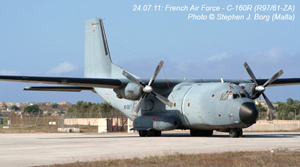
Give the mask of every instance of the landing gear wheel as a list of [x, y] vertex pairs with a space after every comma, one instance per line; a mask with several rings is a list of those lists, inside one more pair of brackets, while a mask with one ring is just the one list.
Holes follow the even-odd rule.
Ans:
[[229, 134], [230, 137], [233, 138], [240, 136], [238, 134], [238, 130], [236, 129], [230, 129]]
[[213, 134], [213, 130], [205, 130], [204, 132], [206, 133], [204, 133], [206, 137], [212, 136]]
[[155, 130], [150, 130], [148, 131], [147, 132], [147, 137], [155, 136]]
[[161, 136], [161, 131], [155, 131], [155, 135], [153, 136]]
[[191, 128], [190, 132], [191, 136], [204, 136], [203, 133], [203, 131], [201, 130], [192, 130]]
[[145, 130], [139, 130], [139, 136], [141, 137], [145, 137], [147, 135], [147, 131]]
[[197, 136], [197, 130], [194, 130], [190, 129], [190, 132], [191, 136]]
[[[139, 132], [140, 136], [143, 137], [145, 136], [150, 137], [157, 136], [161, 136], [161, 131], [153, 130], [154, 129], [147, 131], [148, 130], [140, 131]], [[141, 135], [142, 133], [142, 136]]]
[[238, 135], [238, 137], [242, 137], [243, 135], [243, 130], [241, 129], [237, 129]]

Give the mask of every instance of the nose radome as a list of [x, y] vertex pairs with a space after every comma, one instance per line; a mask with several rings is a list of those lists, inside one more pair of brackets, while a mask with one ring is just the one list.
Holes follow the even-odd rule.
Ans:
[[255, 123], [258, 116], [258, 112], [254, 103], [248, 102], [246, 102], [242, 104], [239, 111], [239, 116], [241, 121], [246, 124], [251, 124]]

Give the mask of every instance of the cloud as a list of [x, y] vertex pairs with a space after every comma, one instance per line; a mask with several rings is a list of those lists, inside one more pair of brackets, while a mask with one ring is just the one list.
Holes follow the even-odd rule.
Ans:
[[282, 49], [278, 47], [274, 47], [264, 52], [262, 51], [260, 51], [252, 53], [250, 53], [242, 55], [240, 56], [243, 56], [250, 62], [261, 64], [271, 63], [275, 63], [274, 64], [286, 62], [292, 55], [292, 54], [286, 52]]
[[206, 62], [223, 61], [221, 60], [227, 59], [231, 57], [232, 56], [227, 53], [223, 52], [223, 53], [211, 56], [205, 59]]
[[[167, 56], [160, 56], [151, 59], [160, 60], [165, 60], [164, 69], [168, 78], [202, 78], [206, 79], [211, 78], [239, 79], [243, 71], [242, 79], [250, 79], [246, 71], [243, 72], [244, 68], [243, 64], [246, 62], [248, 63], [255, 74], [257, 78], [269, 78], [277, 72], [283, 68], [284, 73], [281, 78], [286, 77], [300, 77], [300, 72], [298, 62], [300, 62], [300, 53], [291, 53], [286, 51], [281, 48], [277, 47], [272, 47], [265, 51], [259, 50], [252, 52], [245, 53], [231, 54], [224, 52], [208, 57], [202, 61], [196, 59], [186, 58], [179, 61], [170, 60]], [[149, 78], [152, 74], [158, 63], [154, 63], [151, 61], [143, 59], [134, 59], [119, 64], [131, 72], [140, 76], [143, 78]], [[165, 78], [161, 74], [159, 78]]]
[[58, 75], [60, 74], [73, 72], [78, 70], [78, 67], [74, 64], [67, 62], [62, 62], [64, 63], [60, 63], [58, 66], [54, 67], [47, 71], [48, 74], [53, 74]]
[[19, 75], [22, 73], [20, 71], [6, 70], [0, 70], [0, 75]]

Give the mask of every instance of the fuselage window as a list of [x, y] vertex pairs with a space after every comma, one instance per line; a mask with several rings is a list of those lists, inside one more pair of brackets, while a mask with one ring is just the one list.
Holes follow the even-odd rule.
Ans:
[[240, 98], [243, 97], [241, 98], [246, 98], [247, 97], [246, 94], [241, 94], [241, 95], [237, 93], [232, 94], [230, 93], [226, 93], [222, 94], [222, 95], [220, 99], [221, 100], [227, 100]]
[[233, 94], [233, 99], [241, 98], [240, 97], [240, 95], [238, 94]]
[[242, 99], [243, 98], [246, 98], [247, 97], [246, 94], [241, 94]]

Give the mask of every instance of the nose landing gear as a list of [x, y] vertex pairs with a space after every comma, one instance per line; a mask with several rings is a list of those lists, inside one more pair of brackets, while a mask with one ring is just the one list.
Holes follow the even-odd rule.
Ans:
[[243, 130], [238, 128], [233, 128], [235, 129], [230, 129], [229, 134], [229, 135], [231, 138], [240, 137], [243, 135]]
[[150, 131], [144, 130], [139, 130], [139, 135], [140, 137], [144, 137], [148, 136], [146, 137], [157, 136], [161, 136], [161, 131], [153, 130], [148, 130]]

